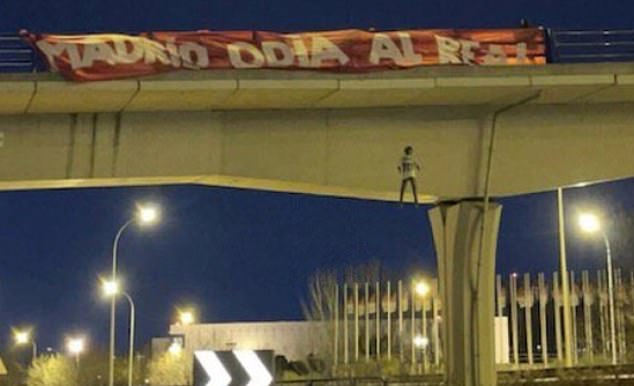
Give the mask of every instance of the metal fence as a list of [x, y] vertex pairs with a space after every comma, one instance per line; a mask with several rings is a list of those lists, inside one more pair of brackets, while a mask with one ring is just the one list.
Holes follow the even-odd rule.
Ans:
[[[416, 283], [401, 281], [349, 283], [338, 286], [336, 290], [331, 342], [331, 355], [336, 375], [420, 375], [438, 373], [443, 367], [442, 307], [436, 281], [429, 281], [425, 295], [419, 296]], [[558, 272], [550, 274], [496, 276], [496, 283], [496, 356], [499, 370], [538, 369], [562, 367], [564, 350], [563, 308]], [[575, 366], [595, 366], [609, 363], [612, 351], [617, 351], [619, 363], [632, 363], [634, 334], [634, 273], [626, 274], [618, 268], [614, 273], [615, 317], [616, 347], [611, 346], [608, 304], [607, 271], [570, 272], [572, 327], [572, 361]]]
[[31, 46], [26, 43], [21, 37], [15, 34], [0, 34], [0, 72], [9, 73], [28, 73], [40, 70], [45, 70], [45, 66], [40, 62]]
[[[625, 62], [634, 61], [634, 30], [572, 30], [546, 29], [547, 58], [549, 63], [578, 63], [601, 62]], [[23, 73], [48, 71], [46, 65], [41, 61], [32, 48], [16, 33], [0, 33], [0, 73], [5, 72]]]
[[611, 62], [628, 62], [634, 60], [634, 30], [551, 30], [547, 31], [549, 47], [548, 57], [550, 62], [557, 63]]

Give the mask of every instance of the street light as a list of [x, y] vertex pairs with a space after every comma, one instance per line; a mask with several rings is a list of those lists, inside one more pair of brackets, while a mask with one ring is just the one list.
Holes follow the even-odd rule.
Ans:
[[30, 331], [26, 330], [15, 330], [14, 335], [15, 345], [25, 345], [31, 342], [32, 348], [32, 361], [36, 359], [37, 355], [37, 345], [35, 341], [32, 337]]
[[426, 348], [427, 347], [429, 343], [429, 339], [428, 338], [421, 335], [416, 335], [413, 339], [413, 343], [415, 347], [422, 349]]
[[184, 311], [179, 311], [179, 320], [182, 325], [189, 325], [195, 323], [196, 318], [195, 317], [194, 312], [191, 310], [182, 310]]
[[105, 296], [110, 297], [116, 295], [119, 291], [119, 287], [118, 282], [112, 281], [104, 281], [103, 284], [103, 291]]
[[145, 225], [150, 225], [158, 221], [159, 216], [159, 212], [157, 207], [152, 205], [148, 205], [142, 206], [137, 207], [139, 223]]
[[589, 233], [593, 233], [601, 229], [600, 224], [597, 216], [589, 213], [582, 213], [579, 217], [579, 225], [583, 231]]
[[85, 347], [85, 339], [82, 337], [77, 337], [73, 338], [69, 338], [67, 341], [66, 346], [69, 353], [75, 356], [76, 363], [78, 364], [79, 362], [79, 355], [84, 351]]
[[[116, 278], [117, 274], [117, 254], [119, 241], [124, 230], [131, 224], [136, 223], [142, 226], [156, 223], [159, 218], [159, 211], [157, 206], [150, 204], [138, 205], [134, 216], [122, 225], [119, 229], [114, 239], [112, 253], [112, 270], [111, 281], [113, 285], [117, 282]], [[115, 349], [115, 326], [116, 304], [115, 296], [112, 296], [111, 304], [110, 327], [109, 358], [109, 386], [114, 386], [114, 371]]]
[[123, 295], [127, 300], [129, 302], [130, 308], [129, 347], [128, 364], [128, 386], [132, 386], [133, 380], [134, 349], [135, 314], [135, 305], [130, 295], [126, 291], [121, 291], [118, 282], [110, 281], [103, 281], [103, 291], [106, 296], [110, 297], [114, 300], [118, 294]]
[[611, 249], [608, 237], [606, 233], [602, 228], [599, 219], [596, 215], [589, 213], [582, 213], [579, 217], [579, 224], [582, 230], [587, 233], [592, 233], [601, 232], [606, 251], [606, 261], [608, 277], [608, 297], [609, 309], [610, 335], [612, 359], [612, 364], [616, 366], [617, 362], [616, 342], [615, 323], [614, 296], [613, 277]]
[[415, 284], [415, 291], [419, 296], [424, 297], [428, 295], [430, 291], [430, 287], [429, 286], [426, 282], [421, 280]]

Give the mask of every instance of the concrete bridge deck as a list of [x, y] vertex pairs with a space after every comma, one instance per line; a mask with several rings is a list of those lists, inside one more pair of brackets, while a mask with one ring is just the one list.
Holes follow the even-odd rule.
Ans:
[[398, 178], [394, 168], [403, 146], [413, 144], [424, 165], [420, 200], [425, 202], [481, 195], [484, 184], [482, 169], [494, 109], [538, 92], [540, 96], [520, 109], [500, 117], [493, 155], [491, 195], [498, 196], [548, 190], [556, 187], [633, 176], [631, 149], [634, 145], [632, 103], [634, 99], [634, 64], [568, 64], [518, 67], [426, 67], [410, 70], [354, 75], [308, 72], [259, 71], [216, 71], [182, 72], [149, 78], [79, 84], [64, 81], [55, 74], [0, 75], [0, 131], [4, 137], [0, 151], [0, 161], [9, 166], [0, 171], [0, 188], [9, 189], [166, 183], [193, 183], [385, 200], [397, 199]]
[[165, 111], [193, 111], [249, 109], [292, 109], [321, 108], [328, 109], [409, 106], [442, 106], [502, 104], [515, 97], [541, 89], [541, 96], [532, 103], [546, 104], [634, 102], [634, 66], [627, 64], [600, 64], [551, 64], [543, 66], [522, 66], [468, 67], [451, 66], [425, 67], [408, 70], [359, 74], [341, 74], [303, 71], [292, 72], [271, 70], [209, 71], [187, 71], [146, 78], [88, 83], [83, 84], [67, 82], [54, 74], [0, 75], [0, 114]]

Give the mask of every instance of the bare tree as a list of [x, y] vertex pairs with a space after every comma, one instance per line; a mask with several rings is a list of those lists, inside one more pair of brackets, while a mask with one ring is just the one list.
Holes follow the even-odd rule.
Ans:
[[301, 302], [302, 309], [306, 319], [314, 321], [326, 321], [331, 320], [334, 316], [334, 310], [336, 302], [337, 272], [333, 270], [318, 271], [309, 277], [308, 282], [308, 299]]
[[[334, 360], [334, 344], [333, 339], [335, 332], [334, 321], [337, 307], [339, 307], [339, 318], [347, 311], [342, 308], [341, 302], [342, 296], [350, 296], [341, 292], [342, 288], [338, 286], [339, 273], [335, 270], [318, 270], [308, 278], [308, 297], [300, 303], [307, 320], [322, 323], [319, 328], [321, 332], [322, 352], [314, 353], [327, 363], [332, 365]], [[364, 263], [344, 268], [343, 280], [349, 285], [349, 292], [354, 283], [362, 284], [368, 282], [372, 283], [385, 279], [380, 262], [374, 259]]]
[[[308, 278], [308, 299], [301, 302], [304, 315], [307, 320], [320, 321], [327, 321], [333, 319], [336, 300], [336, 290], [338, 283], [338, 272], [335, 270], [318, 270]], [[370, 282], [371, 283], [385, 279], [380, 261], [375, 258], [367, 262], [352, 266], [348, 266], [344, 271], [344, 281], [349, 284]]]
[[382, 269], [381, 262], [377, 259], [372, 259], [367, 262], [352, 266], [347, 267], [345, 273], [345, 282], [350, 284], [357, 283], [374, 282], [379, 281], [386, 278], [382, 274], [384, 273]]

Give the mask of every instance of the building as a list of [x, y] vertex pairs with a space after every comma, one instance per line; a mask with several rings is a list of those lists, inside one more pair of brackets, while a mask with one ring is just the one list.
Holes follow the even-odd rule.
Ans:
[[273, 350], [276, 355], [283, 355], [290, 361], [305, 360], [309, 354], [326, 354], [330, 348], [330, 339], [327, 338], [328, 334], [327, 325], [321, 322], [307, 321], [269, 321], [267, 322], [210, 323], [185, 325], [179, 323], [171, 325], [169, 332], [171, 336], [179, 336], [183, 338], [185, 352], [190, 353], [199, 350], [208, 349], [213, 350], [252, 349], [256, 350], [261, 349]]

